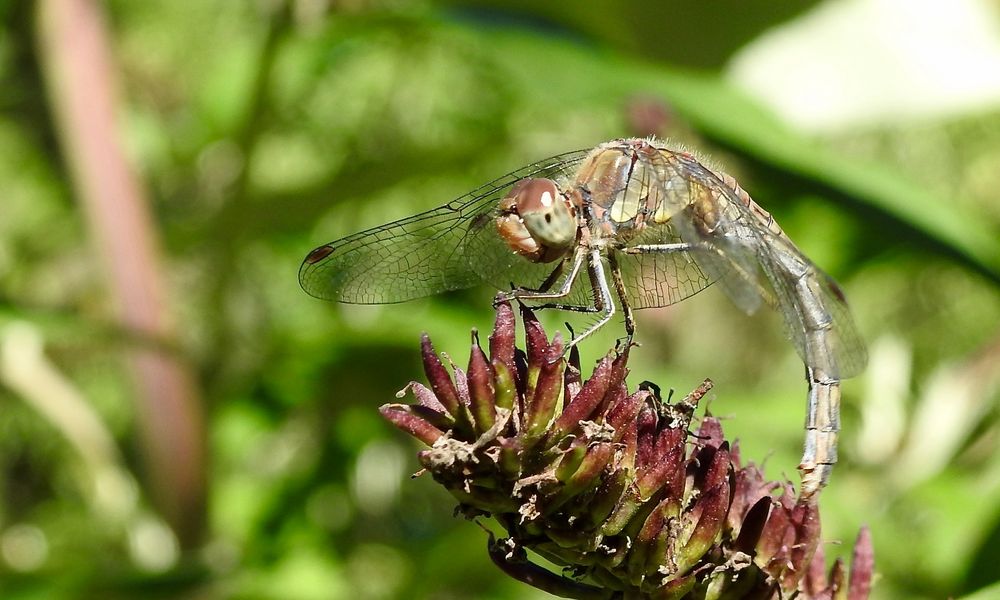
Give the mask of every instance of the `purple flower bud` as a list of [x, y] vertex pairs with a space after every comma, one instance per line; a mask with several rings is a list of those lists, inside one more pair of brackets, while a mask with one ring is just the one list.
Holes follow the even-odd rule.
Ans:
[[[526, 351], [516, 348], [514, 312], [508, 304], [499, 305], [487, 357], [474, 334], [467, 373], [452, 364], [451, 375], [425, 335], [420, 347], [429, 386], [410, 383], [416, 404], [385, 404], [379, 411], [397, 427], [430, 447], [418, 453], [419, 463], [454, 496], [465, 516], [493, 516], [510, 537], [489, 542], [489, 554], [496, 564], [513, 578], [558, 596], [602, 600], [623, 599], [796, 598], [864, 600], [871, 589], [874, 566], [870, 533], [863, 528], [856, 543], [849, 576], [839, 560], [827, 575], [820, 545], [820, 517], [815, 499], [797, 499], [791, 485], [767, 481], [756, 465], [741, 466], [738, 447], [725, 439], [721, 422], [710, 415], [702, 418], [696, 432], [690, 431], [697, 406], [713, 385], [708, 379], [678, 403], [664, 403], [649, 385], [630, 394], [626, 383], [629, 348], [609, 352], [585, 378], [575, 351], [566, 360], [562, 338], [557, 334], [550, 340], [530, 310], [522, 307]], [[529, 561], [525, 548], [567, 569], [558, 574]]]

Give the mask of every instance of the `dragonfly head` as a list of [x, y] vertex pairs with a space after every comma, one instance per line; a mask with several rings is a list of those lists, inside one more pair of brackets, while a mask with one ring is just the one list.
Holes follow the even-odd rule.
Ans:
[[561, 193], [555, 182], [550, 179], [538, 178], [522, 179], [514, 185], [509, 194], [500, 202], [500, 214], [495, 221], [500, 235], [514, 252], [534, 262], [551, 262], [562, 258], [575, 244], [577, 229], [575, 212], [565, 195]]

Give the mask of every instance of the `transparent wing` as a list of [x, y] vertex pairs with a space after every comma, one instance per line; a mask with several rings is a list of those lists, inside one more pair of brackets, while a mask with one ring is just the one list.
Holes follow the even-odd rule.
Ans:
[[[713, 281], [698, 264], [690, 252], [647, 252], [636, 254], [616, 252], [614, 256], [618, 263], [623, 283], [630, 306], [635, 309], [667, 306], [689, 297], [711, 285]], [[627, 246], [675, 244], [683, 241], [673, 225], [667, 224], [645, 227], [638, 235], [629, 239]]]
[[764, 271], [773, 290], [778, 309], [783, 318], [786, 333], [807, 365], [820, 368], [836, 379], [853, 377], [863, 370], [867, 362], [867, 352], [863, 341], [856, 328], [843, 292], [832, 278], [817, 267], [795, 247], [787, 237], [773, 239], [771, 251], [759, 254]]
[[[665, 150], [656, 155], [643, 155], [649, 169], [659, 179], [657, 189], [662, 190], [661, 201], [669, 204], [670, 221], [680, 239], [697, 247], [690, 255], [709, 281], [719, 281], [727, 295], [743, 310], [751, 313], [765, 303], [778, 309], [785, 323], [786, 333], [807, 365], [820, 368], [833, 377], [849, 377], [861, 371], [867, 360], [866, 352], [842, 293], [836, 283], [805, 256], [761, 208], [691, 156]], [[679, 185], [678, 180], [685, 180], [686, 186]]]
[[[469, 287], [483, 280], [481, 272], [484, 267], [494, 268], [504, 252], [524, 263], [529, 262], [512, 253], [494, 232], [490, 216], [515, 182], [526, 177], [546, 177], [565, 181], [589, 151], [574, 151], [537, 162], [490, 182], [443, 206], [391, 223], [366, 230], [318, 247], [308, 254], [299, 271], [299, 280], [303, 289], [314, 297], [342, 302], [365, 304], [395, 303], [451, 290]], [[491, 233], [498, 243], [470, 248], [467, 242], [474, 233], [478, 239], [488, 237], [486, 232]]]

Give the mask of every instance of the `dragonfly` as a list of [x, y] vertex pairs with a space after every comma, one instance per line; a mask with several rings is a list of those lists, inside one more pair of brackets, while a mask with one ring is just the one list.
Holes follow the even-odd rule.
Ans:
[[567, 344], [567, 348], [586, 338], [621, 311], [628, 340], [635, 334], [634, 310], [672, 305], [717, 283], [737, 307], [750, 314], [768, 304], [782, 315], [786, 334], [805, 363], [808, 388], [805, 447], [800, 465], [803, 497], [811, 497], [826, 485], [837, 456], [841, 380], [861, 373], [867, 361], [866, 348], [854, 324], [843, 292], [835, 281], [807, 258], [763, 208], [730, 176], [681, 149], [672, 149], [660, 140], [631, 138], [605, 142], [592, 149], [568, 152], [532, 164], [490, 182], [442, 206], [319, 246], [306, 256], [299, 271], [300, 285], [313, 297], [346, 303], [379, 304], [400, 302], [487, 282], [502, 290], [496, 301], [528, 301], [535, 307], [594, 313], [597, 318]]

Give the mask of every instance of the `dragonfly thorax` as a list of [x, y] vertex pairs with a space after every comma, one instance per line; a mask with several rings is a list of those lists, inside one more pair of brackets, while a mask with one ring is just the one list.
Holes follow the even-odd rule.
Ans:
[[576, 241], [577, 223], [574, 207], [552, 179], [530, 178], [518, 181], [499, 205], [500, 212], [496, 219], [496, 226], [501, 237], [514, 252], [534, 262], [545, 263], [560, 259], [568, 253]]

